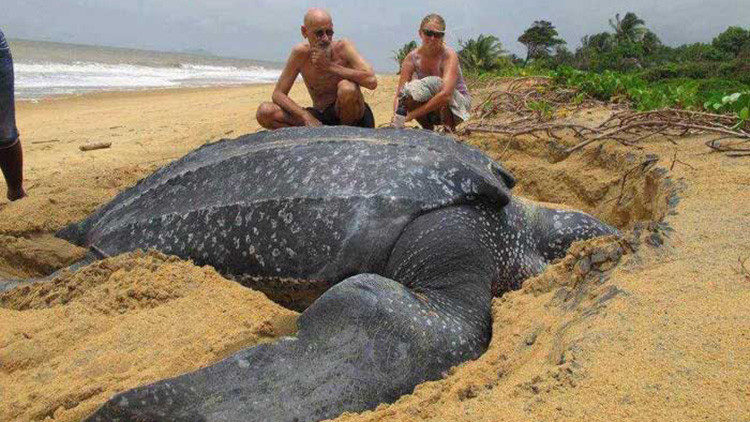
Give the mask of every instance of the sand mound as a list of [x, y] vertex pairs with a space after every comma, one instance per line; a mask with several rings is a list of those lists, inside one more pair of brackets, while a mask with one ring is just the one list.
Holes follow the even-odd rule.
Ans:
[[97, 262], [78, 271], [63, 273], [50, 283], [20, 287], [0, 295], [0, 319], [4, 321], [0, 328], [0, 383], [3, 387], [3, 399], [0, 403], [0, 420], [44, 420], [47, 416], [60, 421], [79, 421], [117, 392], [190, 371], [217, 361], [240, 349], [294, 333], [296, 314], [270, 302], [260, 293], [246, 289], [221, 277], [210, 267], [201, 267], [155, 252], [135, 252]]
[[16, 278], [23, 279], [49, 274], [58, 269], [69, 265], [85, 256], [85, 249], [81, 248], [48, 234], [42, 234], [28, 238], [0, 235], [0, 280]]

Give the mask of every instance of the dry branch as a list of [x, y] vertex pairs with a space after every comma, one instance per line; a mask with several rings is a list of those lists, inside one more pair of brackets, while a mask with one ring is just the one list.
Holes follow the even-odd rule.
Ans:
[[658, 158], [654, 157], [651, 157], [638, 164], [632, 167], [632, 168], [625, 172], [621, 179], [620, 190], [616, 203], [618, 205], [620, 205], [624, 192], [626, 181], [630, 174], [635, 171], [639, 169], [643, 173], [650, 167], [654, 164], [658, 162]]
[[671, 172], [674, 168], [675, 164], [679, 163], [680, 164], [684, 165], [692, 169], [696, 169], [691, 165], [689, 164], [677, 159], [677, 152], [675, 149], [674, 154], [672, 160], [671, 167], [670, 165], [670, 170]]
[[100, 149], [103, 149], [111, 147], [111, 142], [100, 142], [96, 143], [92, 143], [86, 144], [79, 146], [80, 151], [88, 151]]
[[745, 263], [750, 257], [747, 257], [743, 259], [740, 257], [738, 257], [738, 267], [740, 267], [736, 271], [739, 275], [744, 277], [746, 281], [750, 282], [750, 271], [745, 265]]
[[[554, 86], [551, 79], [540, 77], [527, 77], [514, 79], [503, 79], [505, 90], [494, 86], [486, 93], [485, 100], [472, 111], [480, 120], [465, 127], [466, 132], [480, 132], [497, 133], [513, 137], [528, 135], [540, 139], [544, 134], [549, 138], [560, 140], [563, 133], [571, 134], [579, 143], [565, 150], [565, 155], [570, 154], [596, 142], [611, 141], [638, 148], [638, 144], [648, 138], [659, 135], [676, 145], [674, 138], [695, 134], [713, 133], [722, 136], [706, 144], [710, 149], [731, 154], [736, 157], [746, 156], [750, 149], [717, 143], [719, 139], [736, 139], [744, 142], [750, 140], [750, 130], [739, 128], [736, 116], [670, 108], [640, 112], [627, 109], [617, 111], [601, 124], [591, 127], [570, 123], [554, 123], [555, 111], [573, 112], [605, 103], [579, 96], [578, 90]], [[508, 121], [486, 124], [485, 119], [494, 116], [502, 116]]]
[[710, 140], [705, 143], [708, 147], [715, 151], [722, 152], [750, 152], [750, 147], [746, 148], [736, 147], [736, 145], [743, 144], [748, 141], [743, 141], [739, 143], [728, 145], [724, 144], [718, 141], [725, 139], [734, 138], [725, 136], [717, 139]]

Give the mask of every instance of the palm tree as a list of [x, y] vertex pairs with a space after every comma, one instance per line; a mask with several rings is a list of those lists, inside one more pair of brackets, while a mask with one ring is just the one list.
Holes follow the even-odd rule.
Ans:
[[662, 46], [662, 42], [656, 34], [649, 30], [647, 30], [642, 38], [642, 42], [644, 50], [647, 54], [653, 54], [657, 52]]
[[548, 21], [540, 20], [542, 21], [535, 21], [517, 40], [527, 47], [527, 54], [524, 66], [531, 59], [537, 59], [549, 56], [552, 48], [558, 45], [567, 44], [564, 40], [558, 37], [558, 33], [554, 25]]
[[413, 50], [417, 48], [417, 43], [413, 40], [403, 45], [399, 50], [391, 51], [394, 55], [392, 58], [398, 63], [399, 69], [398, 73], [400, 73], [403, 61], [409, 53]]
[[616, 14], [615, 19], [609, 19], [610, 26], [615, 30], [615, 36], [618, 41], [622, 41], [639, 42], [646, 33], [646, 28], [644, 27], [645, 21], [639, 18], [633, 12], [628, 12], [621, 21], [620, 14]]
[[606, 52], [611, 51], [614, 46], [615, 42], [614, 38], [611, 33], [606, 32], [602, 32], [597, 34], [584, 36], [581, 41], [583, 48], [588, 48], [597, 50], [601, 52]]
[[481, 34], [475, 39], [470, 39], [465, 42], [459, 40], [459, 44], [461, 48], [458, 54], [461, 64], [466, 68], [470, 70], [491, 70], [500, 67], [502, 60], [502, 55], [506, 52], [503, 48], [498, 38], [492, 35], [486, 36]]

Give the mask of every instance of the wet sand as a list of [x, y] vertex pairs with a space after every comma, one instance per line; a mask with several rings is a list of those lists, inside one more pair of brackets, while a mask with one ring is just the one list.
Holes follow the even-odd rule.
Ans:
[[[523, 289], [493, 300], [493, 340], [483, 357], [453, 369], [443, 380], [425, 383], [397, 402], [360, 415], [343, 415], [339, 420], [456, 421], [535, 420], [695, 420], [738, 421], [750, 420], [750, 276], [739, 263], [750, 256], [750, 159], [710, 154], [701, 136], [678, 139], [676, 144], [653, 138], [642, 152], [616, 145], [594, 146], [553, 165], [544, 142], [528, 139], [514, 141], [487, 135], [472, 135], [465, 139], [506, 164], [520, 179], [515, 193], [532, 199], [582, 209], [620, 227], [627, 240], [599, 239], [574, 246], [567, 257], [524, 285]], [[0, 420], [78, 421], [119, 391], [203, 367], [247, 346], [293, 334], [296, 313], [283, 309], [259, 294], [222, 278], [214, 270], [153, 252], [127, 254], [101, 261], [78, 272], [64, 274], [49, 286], [19, 288], [0, 297]], [[25, 152], [27, 199], [11, 203], [0, 201], [0, 278], [41, 276], [76, 261], [85, 251], [51, 236], [55, 230], [80, 219], [141, 178], [202, 144], [257, 131], [253, 110], [270, 97], [271, 85], [240, 87], [98, 94], [20, 103], [17, 112]], [[379, 125], [389, 121], [395, 77], [381, 78], [378, 91], [365, 93]], [[78, 146], [93, 142], [112, 142], [109, 149], [81, 152]], [[657, 162], [643, 171], [635, 170], [651, 153], [660, 156]], [[302, 105], [310, 104], [299, 83], [291, 93]], [[595, 110], [578, 117], [598, 119], [607, 111]], [[673, 163], [674, 152], [682, 163]]]

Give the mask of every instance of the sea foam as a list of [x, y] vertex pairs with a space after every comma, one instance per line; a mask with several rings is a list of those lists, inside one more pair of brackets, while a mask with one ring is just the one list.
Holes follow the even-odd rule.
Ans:
[[280, 74], [280, 70], [256, 66], [241, 67], [184, 63], [180, 63], [170, 67], [157, 67], [133, 64], [110, 64], [90, 62], [57, 63], [51, 62], [27, 63], [18, 62], [14, 63], [16, 96], [20, 99], [38, 98], [52, 95], [81, 93], [85, 92], [161, 88], [263, 83], [275, 82]]

